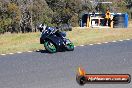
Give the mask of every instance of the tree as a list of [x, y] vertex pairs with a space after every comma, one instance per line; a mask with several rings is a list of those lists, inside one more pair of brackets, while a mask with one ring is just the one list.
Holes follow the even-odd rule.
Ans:
[[21, 31], [17, 29], [19, 29], [18, 24], [19, 26], [19, 21], [21, 17], [21, 14], [18, 6], [16, 6], [18, 5], [12, 2], [10, 4], [9, 2], [7, 6], [8, 14], [8, 18], [11, 19], [11, 24], [9, 26], [11, 27], [10, 30], [12, 33], [15, 32], [19, 32]]
[[33, 20], [34, 24], [43, 23], [48, 24], [46, 25], [51, 25], [51, 23], [53, 12], [48, 6], [46, 2], [43, 0], [35, 0], [33, 4], [33, 9], [32, 7], [33, 15]]

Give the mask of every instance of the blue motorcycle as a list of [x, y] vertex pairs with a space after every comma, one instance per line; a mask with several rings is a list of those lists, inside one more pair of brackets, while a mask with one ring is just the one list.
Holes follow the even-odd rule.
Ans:
[[55, 27], [51, 27], [43, 26], [40, 31], [41, 31], [40, 44], [44, 44], [45, 49], [49, 52], [51, 53], [55, 53], [59, 51], [67, 51], [65, 50], [69, 51], [73, 51], [74, 49], [74, 45], [70, 40], [66, 38], [66, 34], [63, 32], [59, 30], [62, 30], [62, 28]]

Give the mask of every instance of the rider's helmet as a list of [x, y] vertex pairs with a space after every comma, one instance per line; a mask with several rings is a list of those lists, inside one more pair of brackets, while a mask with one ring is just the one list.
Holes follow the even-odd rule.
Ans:
[[48, 27], [44, 24], [40, 24], [39, 27], [40, 32], [41, 32], [47, 29], [45, 28]]

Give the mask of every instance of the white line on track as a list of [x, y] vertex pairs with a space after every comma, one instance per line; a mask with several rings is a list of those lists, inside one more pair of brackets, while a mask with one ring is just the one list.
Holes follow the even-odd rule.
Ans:
[[124, 40], [118, 40], [122, 42]]
[[36, 50], [38, 52], [41, 50]]
[[104, 42], [106, 44], [109, 42]]
[[2, 54], [0, 55], [5, 56], [7, 54]]
[[29, 52], [34, 52], [32, 51], [26, 51]]
[[[111, 42], [116, 42], [121, 41], [121, 42], [125, 40], [116, 40], [118, 41], [113, 41]], [[17, 52], [16, 53], [21, 54], [19, 53], [24, 53], [19, 51]], [[0, 55], [4, 56], [8, 54], [0, 54]], [[7, 53], [11, 55], [15, 53], [9, 53]], [[96, 44], [100, 44], [99, 45], [104, 43], [96, 43]], [[91, 46], [95, 44], [87, 44], [90, 45], [91, 45]], [[110, 42], [104, 42], [106, 44]], [[124, 39], [127, 40], [132, 40], [130, 39]], [[34, 52], [32, 51], [26, 51], [29, 52]], [[84, 45], [79, 45], [82, 46], [86, 46]], [[41, 50], [37, 50], [35, 51], [39, 51]], [[73, 46], [76, 47], [78, 46]]]
[[17, 52], [19, 54], [23, 52]]
[[99, 45], [103, 43], [97, 43]]
[[81, 45], [79, 46], [83, 46], [85, 45]]
[[129, 40], [131, 39], [127, 39], [125, 40]]
[[93, 45], [95, 44], [88, 44], [92, 46]]
[[118, 42], [116, 41], [111, 41], [114, 42]]
[[15, 53], [9, 53], [11, 55]]

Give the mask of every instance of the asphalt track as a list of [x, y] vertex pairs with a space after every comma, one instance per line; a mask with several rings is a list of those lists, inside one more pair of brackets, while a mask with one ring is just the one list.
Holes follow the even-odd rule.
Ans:
[[129, 41], [125, 40], [127, 41], [104, 44], [99, 45], [97, 44], [90, 46], [91, 45], [86, 46], [82, 46], [76, 47], [74, 51], [72, 52], [60, 52], [53, 54], [49, 54], [45, 51], [42, 50], [37, 52], [33, 52], [31, 53], [27, 52], [19, 54], [8, 55], [4, 56], [0, 56], [0, 88], [132, 88], [132, 82], [128, 84], [87, 84], [83, 86], [78, 85], [75, 79], [76, 79], [76, 75], [77, 69], [80, 66], [87, 70], [85, 71], [88, 73], [93, 73], [91, 74], [98, 73], [122, 73], [126, 73], [132, 75], [132, 40]]

